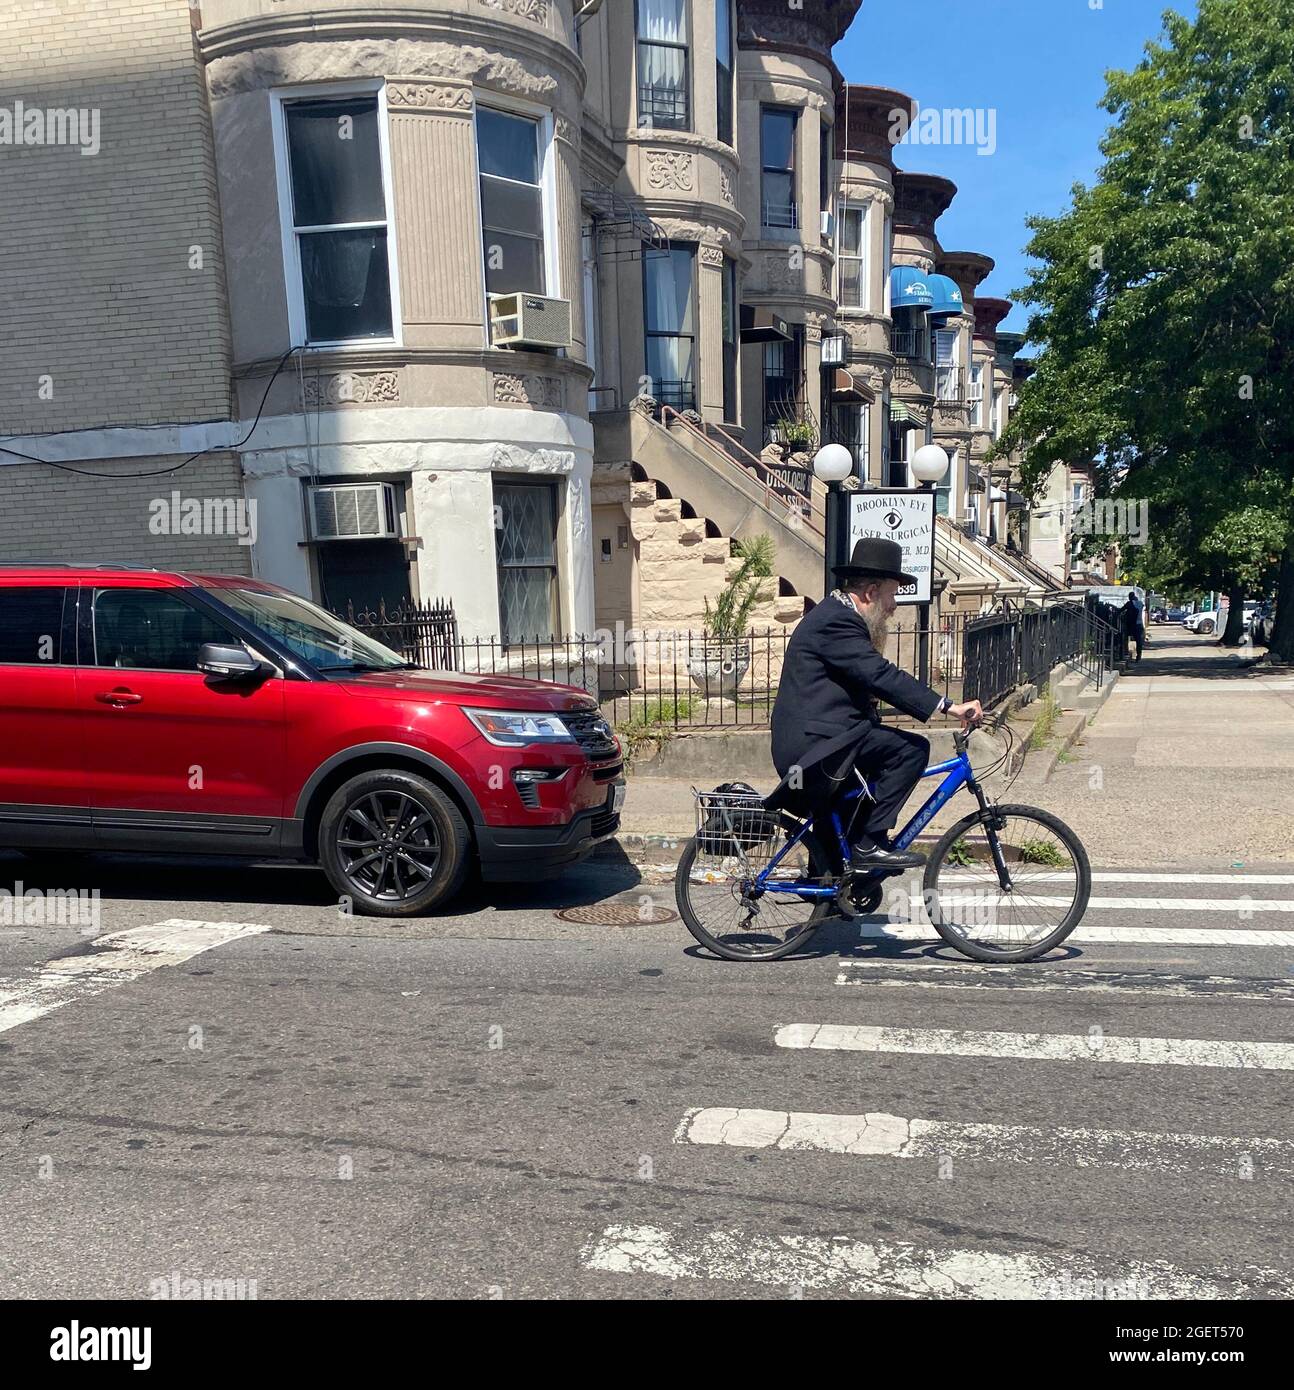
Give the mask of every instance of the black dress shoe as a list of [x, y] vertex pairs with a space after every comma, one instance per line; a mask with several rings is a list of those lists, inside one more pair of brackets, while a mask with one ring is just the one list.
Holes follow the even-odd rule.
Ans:
[[896, 850], [877, 846], [867, 850], [856, 847], [851, 848], [850, 864], [853, 872], [900, 872], [925, 865], [927, 861], [926, 856], [915, 852]]

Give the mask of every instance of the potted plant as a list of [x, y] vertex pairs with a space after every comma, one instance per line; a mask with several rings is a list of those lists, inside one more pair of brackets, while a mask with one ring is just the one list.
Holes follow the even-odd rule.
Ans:
[[808, 421], [786, 418], [778, 421], [776, 428], [778, 440], [785, 445], [790, 453], [804, 452], [811, 449], [816, 439], [816, 431], [812, 423]]
[[702, 643], [689, 649], [687, 666], [690, 676], [708, 698], [733, 698], [751, 663], [750, 643], [743, 638], [756, 605], [769, 596], [762, 582], [772, 575], [775, 551], [771, 536], [762, 534], [748, 540], [734, 542], [733, 555], [739, 562], [713, 606], [705, 599]]

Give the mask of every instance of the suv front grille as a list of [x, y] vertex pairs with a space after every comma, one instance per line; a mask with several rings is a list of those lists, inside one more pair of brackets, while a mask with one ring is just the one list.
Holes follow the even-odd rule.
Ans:
[[616, 741], [599, 709], [564, 712], [561, 717], [589, 759], [598, 760], [619, 755]]

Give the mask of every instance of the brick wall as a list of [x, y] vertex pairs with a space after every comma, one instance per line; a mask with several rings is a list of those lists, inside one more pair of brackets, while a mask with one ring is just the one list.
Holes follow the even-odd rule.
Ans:
[[[4, 0], [0, 22], [0, 110], [70, 108], [99, 111], [99, 153], [84, 156], [77, 145], [0, 144], [0, 303], [5, 306], [0, 348], [0, 434], [37, 433], [115, 424], [142, 424], [227, 418], [229, 346], [217, 194], [205, 91], [195, 56], [188, 0]], [[40, 377], [52, 378], [53, 399], [39, 399]], [[194, 247], [200, 248], [202, 268], [189, 268]]]
[[[181, 519], [186, 498], [242, 498], [243, 490], [238, 460], [230, 454], [213, 454], [192, 462], [175, 473], [132, 477], [182, 461], [178, 458], [154, 458], [80, 463], [74, 465], [114, 475], [108, 478], [90, 478], [40, 465], [18, 464], [0, 466], [0, 563], [113, 563], [241, 574], [251, 573], [251, 550], [231, 535], [153, 533], [149, 520], [156, 514], [170, 521], [172, 491], [181, 493]], [[157, 498], [168, 504], [164, 512], [151, 506]]]

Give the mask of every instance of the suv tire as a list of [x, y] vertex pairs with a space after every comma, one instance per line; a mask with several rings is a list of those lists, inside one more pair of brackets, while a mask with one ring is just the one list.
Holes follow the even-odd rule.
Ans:
[[340, 786], [324, 807], [318, 831], [319, 859], [335, 891], [351, 901], [356, 911], [367, 915], [399, 917], [424, 914], [457, 894], [470, 865], [470, 831], [458, 807], [440, 788], [421, 776], [397, 770], [363, 772]]

